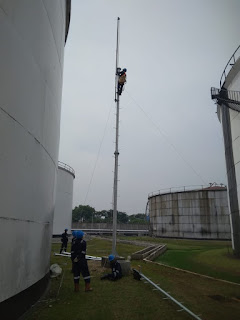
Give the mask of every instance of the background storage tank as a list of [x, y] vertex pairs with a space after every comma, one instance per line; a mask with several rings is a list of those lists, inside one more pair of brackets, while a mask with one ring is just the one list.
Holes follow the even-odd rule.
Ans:
[[226, 165], [227, 176], [228, 184], [229, 202], [230, 216], [231, 230], [232, 246], [235, 254], [240, 258], [240, 212], [239, 208], [240, 198], [240, 128], [239, 124], [240, 118], [240, 90], [239, 92], [240, 84], [240, 45], [235, 51], [229, 60], [222, 74], [220, 81], [220, 89], [211, 88], [212, 98], [217, 101], [217, 113], [222, 126], [224, 141]]
[[40, 0], [6, 0], [0, 2], [0, 41], [1, 45], [0, 56], [0, 171], [0, 250], [1, 254], [0, 273], [0, 299], [1, 315], [5, 319], [15, 319], [27, 309], [41, 294], [47, 285], [49, 269], [52, 231], [53, 214], [55, 199], [55, 179], [57, 174], [62, 86], [64, 47], [70, 19], [70, 1], [62, 0], [54, 1]]
[[193, 190], [186, 188], [174, 191], [172, 190], [167, 191], [165, 190], [150, 194], [149, 197], [149, 207], [150, 231], [153, 236], [181, 238], [210, 239], [230, 239], [230, 228], [227, 195], [227, 191], [225, 187], [218, 187], [214, 187], [204, 188]]
[[61, 162], [58, 162], [57, 184], [56, 199], [54, 214], [53, 229], [53, 235], [61, 235], [66, 227], [68, 229], [68, 233], [71, 233], [72, 217], [72, 211], [73, 189], [73, 181], [75, 177], [75, 173], [73, 169], [68, 165]]

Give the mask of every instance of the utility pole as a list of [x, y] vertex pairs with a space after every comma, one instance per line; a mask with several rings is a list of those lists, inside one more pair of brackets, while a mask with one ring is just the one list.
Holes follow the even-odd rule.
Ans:
[[116, 113], [116, 129], [115, 146], [115, 150], [114, 154], [115, 158], [114, 175], [113, 196], [113, 226], [112, 247], [112, 254], [117, 255], [116, 246], [117, 221], [117, 207], [118, 185], [118, 162], [119, 152], [118, 148], [119, 130], [119, 102], [118, 81], [119, 77], [118, 72], [119, 68], [118, 64], [119, 56], [119, 29], [120, 19], [118, 16], [117, 21], [117, 34], [116, 55], [116, 69], [115, 74], [116, 72], [115, 83], [115, 91]]

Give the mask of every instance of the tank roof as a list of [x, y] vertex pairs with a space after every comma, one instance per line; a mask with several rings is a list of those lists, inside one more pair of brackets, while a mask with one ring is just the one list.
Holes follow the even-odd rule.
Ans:
[[75, 178], [75, 172], [73, 168], [66, 164], [60, 161], [58, 161], [58, 169], [63, 170], [69, 173]]
[[148, 194], [148, 199], [149, 199], [156, 196], [161, 195], [171, 194], [178, 193], [197, 192], [202, 191], [223, 191], [227, 190], [227, 187], [226, 186], [222, 184], [218, 185], [216, 183], [212, 183], [208, 186], [187, 186], [177, 187], [173, 187], [166, 189], [161, 189], [157, 191], [152, 192]]
[[212, 186], [204, 188], [201, 190], [226, 190], [227, 189], [226, 186]]

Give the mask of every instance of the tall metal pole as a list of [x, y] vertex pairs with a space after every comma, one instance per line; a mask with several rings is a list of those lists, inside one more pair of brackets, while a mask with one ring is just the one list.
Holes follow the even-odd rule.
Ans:
[[119, 104], [118, 83], [118, 68], [119, 46], [119, 29], [120, 19], [118, 16], [117, 23], [117, 35], [116, 56], [116, 72], [115, 91], [116, 113], [116, 129], [115, 150], [114, 154], [115, 158], [114, 175], [113, 196], [113, 227], [112, 248], [112, 254], [117, 255], [116, 246], [117, 221], [117, 200], [118, 178], [118, 160], [119, 152], [118, 148], [119, 130]]

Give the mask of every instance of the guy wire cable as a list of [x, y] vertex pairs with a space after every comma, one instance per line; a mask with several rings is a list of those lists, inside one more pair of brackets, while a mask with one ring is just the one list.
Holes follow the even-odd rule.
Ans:
[[157, 124], [153, 121], [139, 104], [129, 93], [127, 90], [125, 90], [129, 96], [138, 107], [154, 126], [165, 139], [167, 143], [171, 146], [178, 155], [191, 169], [201, 180], [204, 184], [208, 184], [204, 180], [200, 175], [193, 167], [182, 155], [178, 150], [176, 147], [169, 139], [161, 130]]
[[106, 132], [109, 120], [113, 105], [113, 101], [112, 101], [108, 114], [107, 120], [104, 131], [103, 136], [100, 143], [96, 159], [92, 173], [88, 187], [87, 191], [83, 205], [85, 205], [90, 189], [92, 182], [95, 171], [99, 157], [101, 149]]

